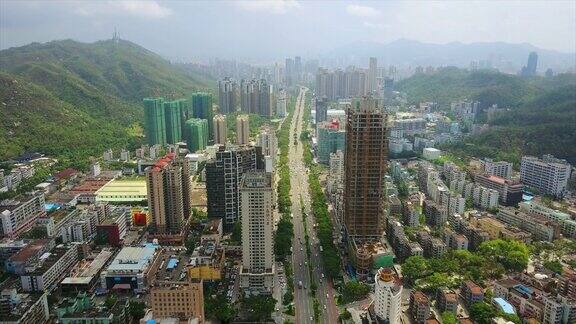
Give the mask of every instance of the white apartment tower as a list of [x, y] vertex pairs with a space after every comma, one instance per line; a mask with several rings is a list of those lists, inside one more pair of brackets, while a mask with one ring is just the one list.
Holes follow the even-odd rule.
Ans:
[[506, 179], [510, 179], [512, 172], [513, 164], [509, 162], [503, 161], [495, 162], [490, 159], [486, 159], [481, 162], [483, 167], [483, 171], [488, 174], [497, 176]]
[[390, 268], [380, 268], [375, 277], [375, 300], [374, 307], [375, 313], [378, 319], [387, 323], [393, 324], [400, 323], [402, 286], [398, 279]]
[[275, 159], [278, 145], [276, 135], [273, 129], [269, 127], [264, 127], [261, 131], [257, 138], [256, 142], [256, 146], [262, 147], [262, 152], [264, 156], [270, 156], [274, 161]]
[[246, 294], [271, 294], [274, 283], [274, 253], [273, 249], [274, 219], [274, 199], [271, 173], [259, 171], [251, 171], [244, 174], [240, 189], [241, 197], [242, 246], [242, 267], [240, 273], [240, 283]]
[[249, 117], [245, 115], [241, 115], [237, 117], [236, 122], [236, 144], [240, 145], [244, 145], [249, 144], [249, 136], [250, 132], [249, 125]]
[[218, 114], [220, 115], [216, 115], [213, 119], [213, 123], [214, 137], [215, 144], [220, 144], [225, 145], [227, 140], [227, 127], [226, 118], [224, 115]]
[[544, 155], [541, 159], [531, 156], [523, 156], [521, 162], [521, 182], [526, 186], [538, 190], [540, 194], [546, 194], [557, 197], [562, 197], [564, 194], [570, 177], [571, 167], [569, 163], [565, 160], [557, 159], [550, 155]]

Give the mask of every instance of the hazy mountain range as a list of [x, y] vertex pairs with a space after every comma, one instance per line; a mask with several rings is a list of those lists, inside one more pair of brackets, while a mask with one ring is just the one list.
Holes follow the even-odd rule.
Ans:
[[356, 64], [360, 66], [366, 66], [368, 57], [374, 56], [378, 58], [380, 66], [391, 64], [401, 66], [448, 66], [469, 67], [472, 61], [491, 60], [492, 66], [504, 70], [517, 70], [526, 64], [529, 53], [533, 51], [537, 52], [539, 57], [538, 71], [542, 73], [549, 67], [558, 72], [576, 68], [576, 53], [564, 53], [552, 50], [542, 49], [527, 43], [513, 44], [501, 42], [469, 43], [453, 42], [445, 44], [438, 44], [426, 43], [405, 39], [400, 39], [386, 44], [375, 42], [357, 42], [331, 50], [324, 55], [325, 58], [350, 60], [350, 64]]

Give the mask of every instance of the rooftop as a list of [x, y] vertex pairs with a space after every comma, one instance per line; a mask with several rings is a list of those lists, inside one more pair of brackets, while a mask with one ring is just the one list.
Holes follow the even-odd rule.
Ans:
[[140, 272], [144, 270], [152, 260], [156, 252], [156, 248], [151, 246], [144, 247], [125, 247], [121, 250], [108, 267], [106, 271], [119, 272]]
[[96, 194], [106, 200], [115, 199], [110, 197], [118, 196], [118, 200], [121, 197], [135, 197], [134, 200], [139, 200], [146, 199], [147, 191], [147, 185], [145, 179], [139, 180], [118, 180], [114, 179], [105, 185], [96, 192]]
[[65, 284], [89, 283], [95, 275], [96, 276], [113, 254], [112, 251], [107, 250], [103, 250], [90, 262], [81, 261], [73, 270], [70, 277], [67, 277], [60, 283]]
[[40, 239], [32, 242], [16, 253], [9, 258], [9, 261], [14, 262], [23, 262], [29, 260], [33, 256], [37, 254], [41, 250], [50, 242], [50, 239]]
[[501, 310], [506, 314], [514, 314], [516, 313], [514, 307], [508, 302], [504, 299], [499, 297], [495, 298], [493, 298], [494, 303], [496, 303]]

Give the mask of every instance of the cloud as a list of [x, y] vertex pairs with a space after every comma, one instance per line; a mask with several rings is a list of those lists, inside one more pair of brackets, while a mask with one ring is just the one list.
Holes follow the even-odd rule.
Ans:
[[122, 1], [112, 2], [122, 10], [132, 15], [145, 17], [152, 18], [163, 18], [172, 15], [172, 10], [166, 7], [161, 6], [158, 2], [154, 1], [140, 1], [128, 0], [126, 1]]
[[348, 5], [346, 8], [347, 13], [351, 14], [350, 15], [367, 18], [378, 17], [381, 13], [380, 11], [374, 8], [368, 6], [354, 5]]
[[233, 2], [239, 7], [245, 10], [257, 12], [266, 12], [274, 14], [285, 14], [290, 10], [300, 8], [300, 3], [295, 0], [263, 0], [259, 1], [253, 0], [249, 0], [247, 1], [239, 1]]
[[75, 5], [74, 12], [84, 16], [106, 15], [111, 13], [122, 14], [144, 18], [161, 19], [169, 16], [173, 14], [172, 10], [159, 4], [157, 1], [122, 0], [122, 1], [90, 2], [71, 2]]
[[389, 25], [381, 23], [363, 22], [363, 26], [368, 27], [366, 28], [378, 29], [382, 30], [387, 28], [390, 27]]

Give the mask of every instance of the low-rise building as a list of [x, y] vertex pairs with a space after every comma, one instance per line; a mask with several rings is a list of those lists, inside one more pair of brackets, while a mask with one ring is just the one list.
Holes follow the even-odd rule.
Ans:
[[205, 240], [201, 244], [201, 246], [196, 247], [190, 259], [188, 267], [188, 276], [193, 279], [210, 280], [221, 280], [223, 272], [225, 259], [225, 253], [223, 248], [214, 241]]
[[461, 295], [467, 305], [470, 306], [475, 303], [483, 301], [484, 297], [484, 293], [482, 288], [473, 282], [471, 281], [465, 281], [461, 287]]
[[78, 260], [78, 245], [59, 245], [48, 252], [44, 253], [36, 262], [26, 269], [25, 273], [20, 276], [21, 283], [23, 291], [34, 292], [51, 292], [61, 280]]
[[440, 312], [447, 312], [456, 313], [458, 304], [458, 299], [457, 295], [454, 291], [448, 290], [439, 290], [437, 294], [437, 306]]
[[102, 271], [100, 278], [102, 287], [109, 290], [130, 290], [141, 291], [146, 288], [147, 277], [151, 265], [156, 257], [156, 246], [146, 246], [142, 247], [123, 247], [106, 270]]
[[7, 199], [0, 202], [0, 234], [7, 237], [14, 238], [27, 231], [33, 227], [39, 217], [46, 217], [44, 194], [39, 192], [39, 194], [18, 196], [12, 199]]
[[46, 323], [49, 318], [49, 311], [47, 299], [47, 295], [45, 292], [35, 293], [26, 293], [18, 292], [15, 287], [7, 287], [2, 290], [0, 294], [0, 323], [5, 324], [18, 324], [41, 323]]
[[63, 298], [56, 307], [56, 314], [58, 318], [58, 323], [67, 324], [75, 324], [79, 323], [94, 324], [102, 324], [123, 323], [127, 320], [128, 310], [128, 300], [118, 300], [110, 307], [104, 304], [99, 305], [95, 305], [89, 296], [85, 292], [81, 292], [74, 298]]
[[410, 296], [410, 313], [413, 319], [416, 324], [425, 324], [430, 314], [430, 303], [428, 298], [422, 291], [413, 290]]
[[82, 292], [91, 291], [100, 278], [100, 274], [107, 262], [108, 262], [114, 253], [108, 249], [104, 249], [94, 256], [88, 256], [86, 259], [80, 260], [72, 270], [69, 276], [65, 277], [60, 283], [61, 292]]
[[5, 267], [7, 272], [12, 274], [21, 275], [25, 273], [25, 269], [30, 266], [37, 262], [42, 255], [50, 250], [54, 247], [54, 241], [50, 239], [39, 239], [31, 242], [19, 251], [10, 257], [6, 262]]
[[515, 226], [532, 234], [535, 240], [552, 241], [560, 236], [560, 226], [558, 222], [552, 221], [545, 217], [537, 214], [528, 214], [520, 211], [514, 208], [501, 208], [496, 216], [497, 219], [509, 225]]

